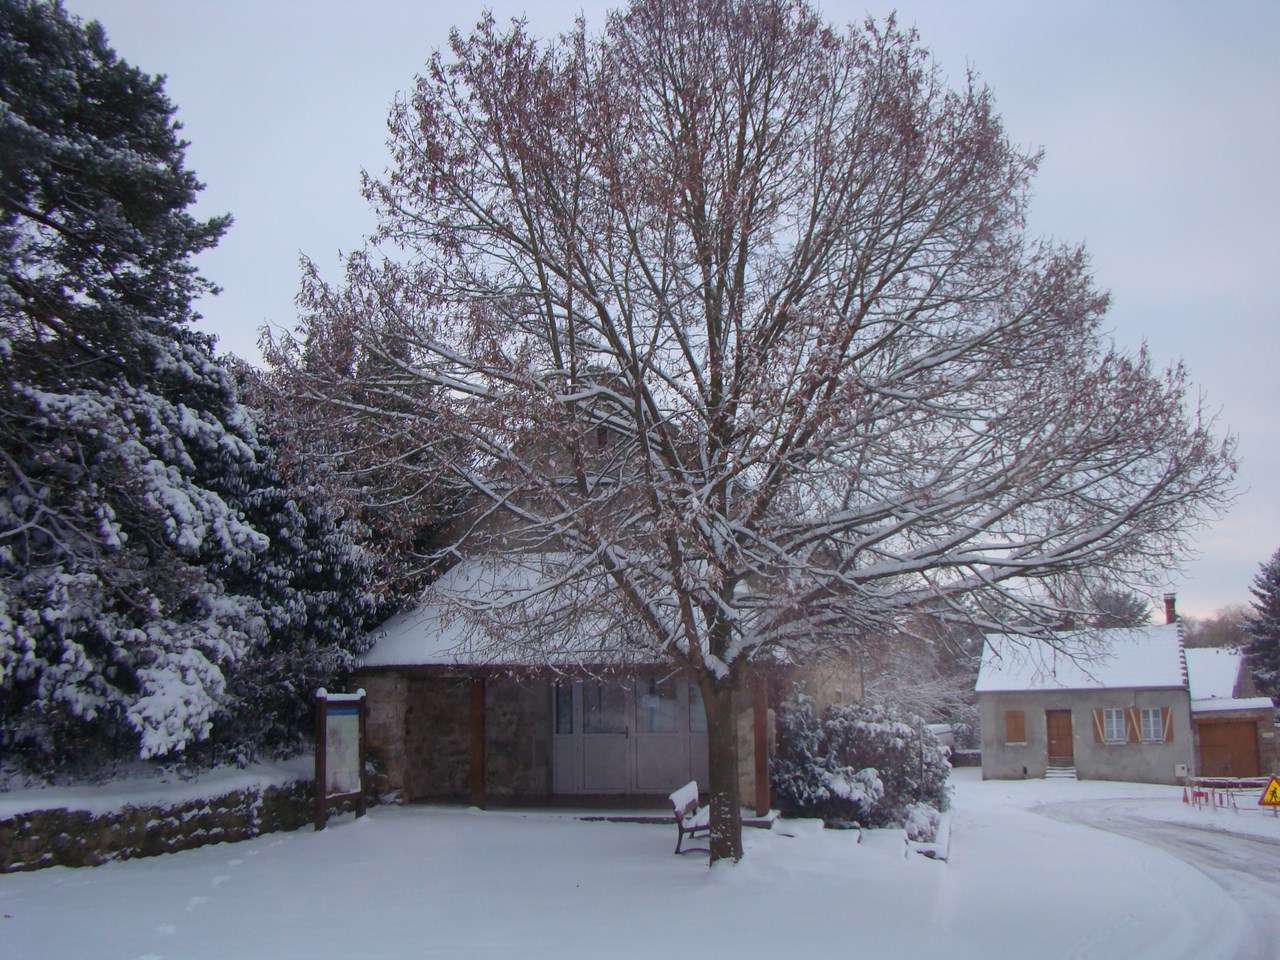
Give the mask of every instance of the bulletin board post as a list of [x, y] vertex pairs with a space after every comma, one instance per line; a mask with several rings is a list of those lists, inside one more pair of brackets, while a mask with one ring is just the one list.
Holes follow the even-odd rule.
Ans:
[[354, 798], [357, 816], [364, 816], [366, 811], [365, 750], [367, 704], [363, 688], [353, 693], [330, 693], [320, 687], [315, 695], [316, 739], [315, 762], [315, 830], [324, 829], [330, 809]]

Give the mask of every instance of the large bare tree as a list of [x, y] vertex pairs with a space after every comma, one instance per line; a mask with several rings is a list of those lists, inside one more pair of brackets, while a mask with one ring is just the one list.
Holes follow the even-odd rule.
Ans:
[[472, 607], [497, 647], [546, 658], [663, 660], [675, 664], [701, 689], [709, 726], [713, 861], [741, 855], [735, 703], [755, 663], [801, 662], [853, 637], [882, 634], [922, 609], [982, 623], [1061, 621], [1051, 580], [1095, 575], [1138, 584], [1184, 555], [1187, 531], [1224, 506], [1233, 452], [1202, 419], [1181, 368], [1156, 372], [1146, 355], [1118, 352], [1099, 327], [1108, 299], [1093, 287], [1083, 252], [1029, 239], [1023, 218], [1037, 158], [1012, 146], [977, 81], [949, 88], [914, 35], [889, 22], [834, 29], [802, 0], [634, 0], [594, 34], [584, 24], [549, 43], [486, 18], [435, 57], [390, 117], [391, 172], [366, 184], [381, 227], [337, 288], [311, 279], [298, 344], [277, 344], [280, 364], [294, 358], [312, 397], [330, 396], [315, 357], [334, 330], [355, 338], [388, 374], [383, 394], [429, 395], [436, 464], [470, 489], [475, 504], [455, 551], [466, 558], [525, 558]]

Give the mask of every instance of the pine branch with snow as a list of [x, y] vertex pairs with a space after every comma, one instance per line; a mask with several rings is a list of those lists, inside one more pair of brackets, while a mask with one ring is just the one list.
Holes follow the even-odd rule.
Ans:
[[1260, 690], [1280, 706], [1280, 550], [1259, 568], [1250, 589], [1254, 597], [1251, 614], [1243, 621], [1249, 640], [1244, 649], [1246, 661]]

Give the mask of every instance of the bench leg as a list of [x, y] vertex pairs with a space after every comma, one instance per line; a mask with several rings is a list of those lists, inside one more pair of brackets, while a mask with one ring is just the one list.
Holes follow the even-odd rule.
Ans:
[[[709, 828], [684, 828], [681, 824], [677, 824], [678, 834], [677, 844], [674, 852], [677, 854], [682, 854], [682, 845], [684, 836], [688, 835], [693, 839], [697, 839], [700, 837], [709, 837]], [[696, 848], [691, 848], [692, 853]]]

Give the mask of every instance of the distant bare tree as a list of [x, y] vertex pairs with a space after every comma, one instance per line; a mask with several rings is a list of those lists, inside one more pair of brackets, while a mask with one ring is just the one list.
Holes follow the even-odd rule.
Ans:
[[1242, 648], [1249, 640], [1249, 634], [1246, 628], [1245, 622], [1252, 612], [1248, 606], [1241, 604], [1232, 604], [1220, 608], [1211, 616], [1207, 618], [1182, 617], [1184, 644], [1189, 647], [1219, 647]]
[[972, 80], [949, 90], [914, 35], [889, 22], [839, 30], [823, 24], [812, 6], [789, 0], [634, 0], [592, 35], [583, 24], [551, 43], [484, 17], [470, 35], [457, 34], [391, 114], [391, 173], [365, 185], [381, 223], [370, 249], [351, 259], [340, 291], [318, 282], [307, 291], [308, 318], [293, 356], [320, 396], [328, 370], [304, 370], [307, 348], [340, 323], [401, 387], [416, 380], [432, 397], [421, 450], [473, 494], [476, 516], [455, 552], [495, 562], [523, 550], [524, 570], [469, 611], [502, 656], [672, 661], [700, 688], [710, 743], [711, 859], [741, 857], [736, 715], [753, 664], [808, 661], [862, 633], [891, 631], [921, 608], [994, 628], [1003, 618], [1048, 625], [1062, 616], [1041, 586], [1057, 576], [1090, 578], [1103, 567], [1128, 584], [1161, 574], [1186, 551], [1185, 532], [1225, 505], [1234, 456], [1188, 402], [1186, 374], [1116, 350], [1100, 329], [1107, 298], [1092, 287], [1084, 254], [1029, 240], [1023, 220], [1036, 159], [1008, 143], [987, 91]]
[[885, 637], [857, 659], [863, 678], [863, 698], [873, 702], [892, 705], [907, 713], [917, 715], [932, 723], [948, 723], [963, 727], [962, 735], [972, 733], [977, 723], [976, 695], [974, 689], [978, 670], [981, 642], [980, 635], [969, 642], [971, 652], [966, 654], [955, 644], [944, 644], [928, 639], [919, 631], [909, 630], [894, 637]]

